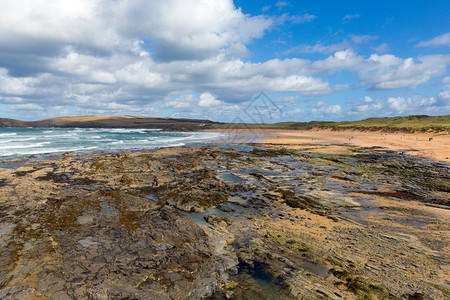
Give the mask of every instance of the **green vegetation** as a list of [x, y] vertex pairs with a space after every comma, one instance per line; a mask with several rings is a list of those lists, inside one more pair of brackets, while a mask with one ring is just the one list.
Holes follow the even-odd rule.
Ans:
[[[371, 284], [367, 283], [363, 278], [359, 277], [354, 277], [352, 274], [345, 270], [339, 270], [334, 268], [329, 271], [337, 278], [343, 281], [342, 284], [347, 287], [348, 290], [356, 294], [359, 299], [397, 299], [391, 295], [381, 287]], [[340, 284], [338, 281], [336, 285]]]
[[336, 123], [339, 128], [355, 127], [368, 128], [378, 127], [379, 128], [387, 128], [406, 129], [412, 131], [425, 131], [430, 129], [438, 131], [442, 131], [450, 129], [450, 115], [442, 116], [435, 116], [435, 117], [423, 115], [414, 115], [412, 116], [401, 117], [385, 118], [369, 118], [364, 120], [348, 122], [349, 121]]

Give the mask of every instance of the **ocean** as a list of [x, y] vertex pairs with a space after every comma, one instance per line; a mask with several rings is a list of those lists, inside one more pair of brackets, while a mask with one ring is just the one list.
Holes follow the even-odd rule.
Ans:
[[138, 129], [70, 128], [0, 128], [0, 158], [7, 159], [39, 154], [56, 154], [68, 152], [79, 152], [83, 153], [102, 152], [118, 152], [128, 150], [140, 150], [189, 145], [217, 142], [221, 137], [221, 133], [207, 132], [167, 132], [159, 130]]

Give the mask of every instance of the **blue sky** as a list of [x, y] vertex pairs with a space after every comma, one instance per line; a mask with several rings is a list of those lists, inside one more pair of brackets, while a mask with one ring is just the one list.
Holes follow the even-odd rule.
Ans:
[[70, 3], [66, 1], [22, 0], [0, 1], [0, 117], [31, 120], [60, 116], [92, 114], [198, 118], [218, 121], [251, 120], [243, 111], [261, 91], [265, 92], [282, 113], [273, 114], [264, 121], [352, 120], [373, 117], [418, 114], [439, 115], [450, 114], [450, 1], [272, 1], [184, 0], [151, 1], [145, 0], [82, 0]]

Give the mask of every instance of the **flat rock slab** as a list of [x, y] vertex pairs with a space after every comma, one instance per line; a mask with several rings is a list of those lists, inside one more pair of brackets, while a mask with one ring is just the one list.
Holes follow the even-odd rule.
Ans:
[[[180, 147], [137, 153], [127, 152], [120, 154], [64, 155], [41, 161], [24, 161], [16, 170], [0, 170], [0, 299], [18, 299], [38, 297], [57, 299], [199, 299], [212, 296], [220, 299], [220, 290], [227, 297], [257, 295], [262, 299], [283, 295], [287, 299], [306, 297], [353, 298], [371, 294], [381, 297], [393, 295], [399, 298], [422, 294], [438, 299], [444, 296], [449, 280], [449, 218], [447, 209], [449, 196], [449, 168], [422, 158], [399, 158], [390, 152], [367, 149], [354, 149], [348, 154], [305, 153], [297, 150], [251, 148], [244, 150], [212, 147], [198, 148]], [[262, 281], [273, 287], [273, 294], [257, 284]], [[428, 207], [424, 204], [438, 205], [443, 208]]]

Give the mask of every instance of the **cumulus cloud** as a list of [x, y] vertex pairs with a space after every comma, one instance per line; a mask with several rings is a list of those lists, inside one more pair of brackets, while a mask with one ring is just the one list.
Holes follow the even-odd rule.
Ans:
[[319, 73], [323, 72], [332, 73], [343, 70], [351, 70], [357, 72], [361, 81], [372, 89], [377, 90], [390, 90], [404, 88], [415, 88], [422, 84], [428, 82], [432, 77], [445, 74], [447, 65], [450, 64], [450, 55], [431, 55], [419, 57], [417, 62], [412, 58], [403, 59], [390, 54], [381, 55], [373, 54], [366, 58], [356, 54], [353, 50], [347, 50], [343, 51], [338, 51], [324, 60], [319, 60], [313, 63], [312, 67]]
[[313, 63], [312, 66], [317, 72], [322, 73], [332, 73], [346, 69], [354, 70], [358, 70], [361, 65], [365, 63], [363, 57], [356, 55], [353, 50], [346, 50], [344, 51], [338, 51], [324, 60], [319, 60]]
[[450, 85], [446, 85], [439, 94], [438, 97], [438, 99], [443, 100], [450, 104]]
[[20, 77], [18, 78], [9, 76], [7, 70], [3, 68], [0, 68], [0, 91], [1, 95], [6, 96], [21, 96], [34, 94], [35, 90], [33, 86], [38, 83], [38, 79], [30, 77]]
[[444, 87], [443, 87], [438, 95], [437, 99], [438, 99], [437, 105], [441, 106], [442, 107], [447, 107], [447, 109], [450, 109], [450, 76], [444, 78], [443, 83], [445, 83]]
[[212, 94], [207, 92], [208, 93], [202, 93], [200, 96], [200, 98], [198, 104], [201, 107], [211, 107], [221, 105], [222, 103], [221, 101], [216, 99]]
[[420, 47], [438, 47], [445, 46], [450, 47], [450, 33], [445, 33], [445, 34], [435, 37], [429, 40], [420, 42], [417, 46]]
[[348, 14], [343, 17], [343, 21], [344, 23], [348, 23], [350, 20], [360, 18], [360, 14]]
[[167, 96], [162, 107], [167, 108], [175, 108], [179, 109], [190, 108], [195, 100], [195, 96], [191, 93], [180, 92], [174, 92]]
[[376, 114], [384, 107], [384, 105], [382, 101], [378, 99], [373, 99], [372, 97], [366, 96], [362, 99], [362, 101], [352, 104], [351, 105], [352, 111], [366, 115], [369, 113]]
[[421, 96], [407, 97], [409, 98], [401, 97], [389, 97], [387, 101], [390, 108], [396, 111], [397, 113], [402, 114], [409, 112], [413, 112], [418, 111], [418, 108], [422, 108], [426, 111], [429, 111], [432, 105], [436, 103], [436, 99], [432, 97], [428, 98]]
[[317, 102], [316, 102], [311, 110], [311, 113], [319, 115], [332, 115], [341, 112], [342, 108], [341, 105], [331, 105], [323, 101], [319, 101]]
[[[168, 101], [166, 96], [175, 91], [193, 90], [200, 93], [209, 90], [230, 100], [246, 97], [267, 88], [282, 92], [298, 92], [307, 95], [328, 94], [331, 90], [329, 83], [301, 73], [307, 63], [302, 60], [272, 60], [261, 63], [243, 62], [242, 58], [230, 56], [231, 51], [245, 51], [245, 44], [263, 34], [271, 25], [272, 21], [264, 16], [247, 16], [235, 7], [231, 0], [193, 1], [172, 0], [164, 2], [136, 0], [128, 1], [84, 0], [68, 5], [60, 0], [50, 2], [42, 1], [19, 0], [13, 3], [9, 1], [0, 12], [0, 80], [0, 98], [4, 103], [17, 96], [23, 100], [43, 107], [49, 105], [74, 105], [85, 111], [107, 107], [106, 103], [117, 103], [111, 109], [123, 108], [132, 111], [145, 104], [162, 101], [166, 107], [187, 107], [187, 102]], [[292, 22], [309, 21], [315, 17], [307, 14], [302, 16], [284, 16]], [[205, 93], [202, 105], [214, 105], [218, 102], [208, 101]], [[36, 60], [41, 67], [35, 69]]]
[[383, 55], [373, 54], [365, 61], [365, 65], [359, 70], [359, 77], [365, 82], [371, 85], [372, 89], [385, 90], [389, 90], [403, 88], [415, 88], [421, 84], [428, 82], [431, 77], [441, 75], [446, 72], [446, 67], [450, 62], [450, 55], [432, 55], [419, 57], [418, 63], [412, 58], [402, 59], [389, 54]]
[[[20, 0], [3, 3], [0, 15], [0, 46], [7, 51], [17, 51], [52, 56], [59, 53], [67, 44], [81, 50], [97, 54], [109, 54], [113, 51], [129, 51], [136, 39], [151, 41], [151, 46], [155, 58], [167, 61], [189, 59], [199, 59], [214, 55], [220, 49], [224, 49], [247, 43], [254, 38], [260, 37], [271, 24], [270, 20], [262, 16], [252, 17], [244, 14], [236, 8], [231, 0], [186, 0], [169, 0], [164, 2], [139, 0], [125, 1], [97, 0], [81, 0], [71, 4], [61, 0], [50, 1], [36, 0]], [[13, 27], [12, 24], [21, 24]]]
[[264, 32], [271, 24], [271, 20], [261, 16], [252, 17], [244, 14], [236, 8], [231, 0], [189, 0], [185, 1], [177, 0], [168, 0], [163, 3], [156, 1], [134, 0], [132, 1], [118, 1], [112, 3], [110, 10], [105, 12], [118, 16], [115, 24], [125, 36], [139, 36], [142, 40], [152, 40], [151, 46], [154, 53], [154, 58], [165, 61], [193, 59], [201, 59], [215, 55], [218, 50], [231, 48], [248, 43], [251, 39], [261, 37]]

